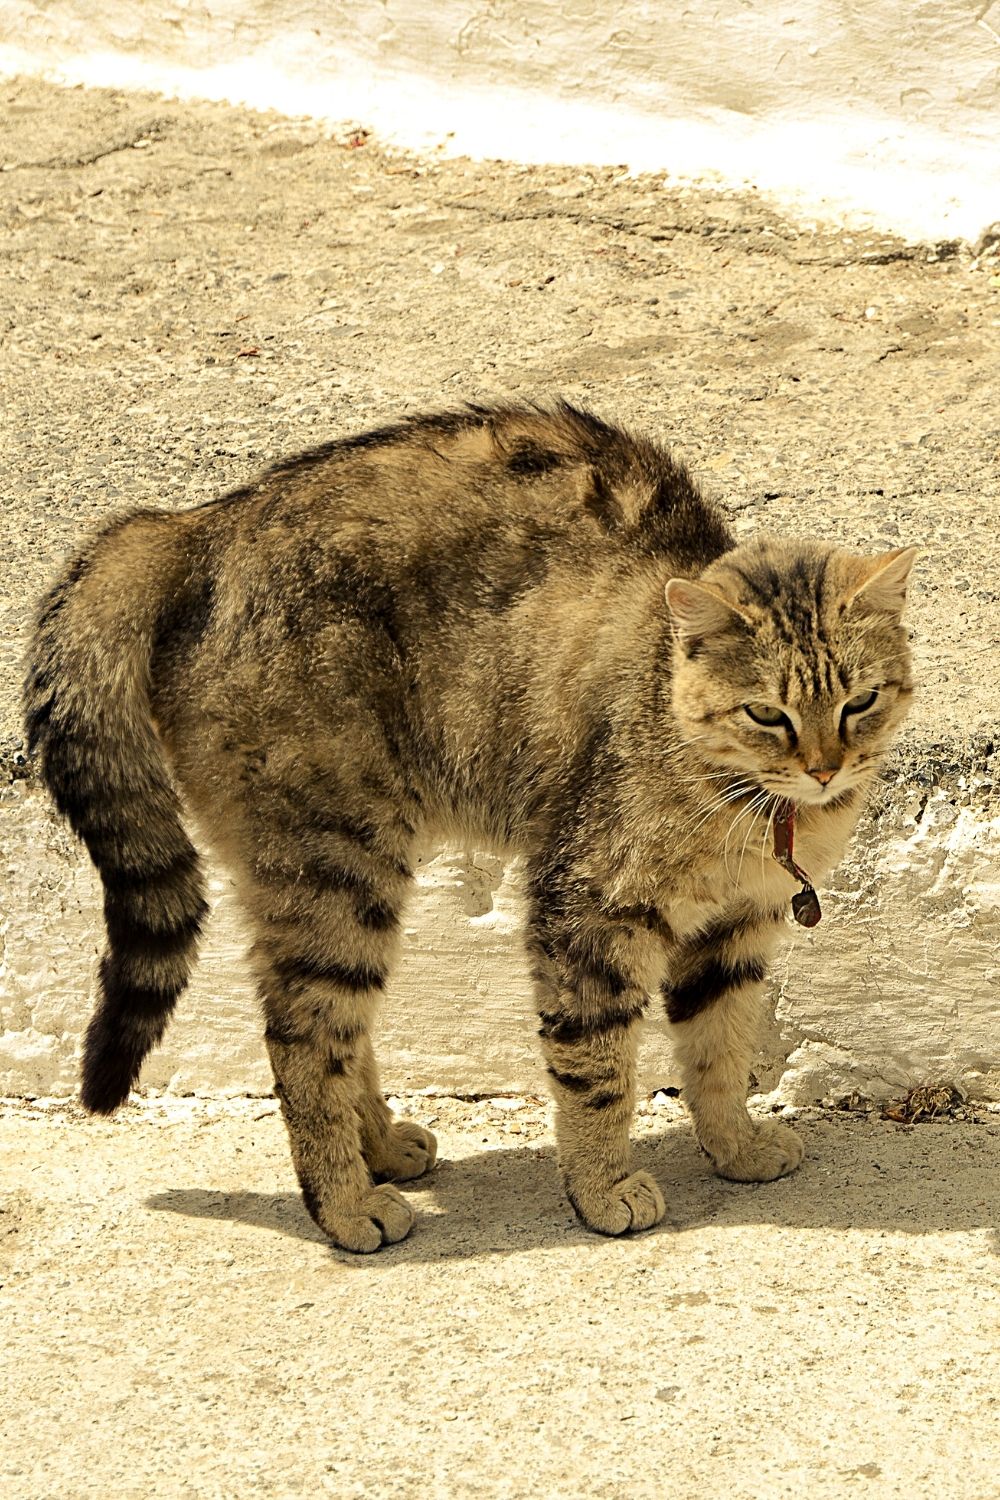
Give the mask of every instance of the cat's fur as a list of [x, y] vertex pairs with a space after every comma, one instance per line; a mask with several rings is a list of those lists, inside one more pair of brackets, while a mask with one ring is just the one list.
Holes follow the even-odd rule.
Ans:
[[[636, 1024], [651, 993], [662, 992], [698, 1137], [722, 1175], [764, 1181], [795, 1168], [802, 1148], [787, 1126], [751, 1118], [744, 1106], [762, 979], [797, 884], [770, 858], [769, 826], [780, 796], [797, 803], [796, 858], [816, 880], [839, 858], [912, 685], [901, 611], [912, 550], [865, 558], [826, 544], [764, 539], [736, 547], [720, 515], [667, 452], [561, 403], [551, 410], [502, 408], [420, 419], [332, 444], [272, 469], [248, 487], [187, 513], [144, 512], [112, 525], [75, 561], [41, 606], [27, 689], [27, 719], [48, 788], [88, 848], [104, 882], [108, 948], [101, 964], [102, 1001], [86, 1036], [82, 1099], [92, 1111], [111, 1112], [126, 1098], [187, 980], [206, 909], [198, 858], [181, 820], [183, 806], [229, 869], [255, 930], [254, 956], [276, 1084], [307, 1209], [336, 1243], [361, 1252], [404, 1237], [413, 1214], [390, 1180], [416, 1177], [435, 1160], [431, 1133], [392, 1118], [379, 1087], [368, 1031], [390, 973], [418, 846], [455, 834], [526, 858], [528, 942], [567, 1193], [583, 1222], [609, 1235], [652, 1226], [665, 1212], [656, 1181], [629, 1166]], [[761, 727], [744, 713], [745, 703], [781, 705], [795, 729]], [[844, 717], [843, 702], [875, 687], [881, 694], [870, 712]]]

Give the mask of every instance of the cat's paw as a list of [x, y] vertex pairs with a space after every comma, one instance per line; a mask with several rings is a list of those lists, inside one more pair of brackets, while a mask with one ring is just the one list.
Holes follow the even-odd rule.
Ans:
[[587, 1227], [605, 1235], [614, 1236], [651, 1228], [662, 1220], [666, 1211], [664, 1198], [656, 1182], [649, 1174], [640, 1171], [632, 1174], [605, 1190], [568, 1191], [568, 1196], [576, 1214]]
[[433, 1133], [414, 1122], [400, 1121], [393, 1124], [376, 1148], [368, 1153], [368, 1167], [377, 1178], [403, 1181], [418, 1178], [434, 1166], [437, 1153], [437, 1141]]
[[314, 1215], [321, 1228], [340, 1248], [358, 1253], [370, 1253], [405, 1238], [412, 1227], [415, 1218], [412, 1208], [397, 1190], [388, 1183], [373, 1188], [345, 1210], [321, 1209]]
[[754, 1133], [737, 1154], [727, 1158], [715, 1157], [714, 1164], [716, 1173], [726, 1179], [743, 1182], [767, 1182], [788, 1174], [797, 1168], [802, 1159], [804, 1150], [800, 1137], [791, 1129], [774, 1121], [756, 1121]]

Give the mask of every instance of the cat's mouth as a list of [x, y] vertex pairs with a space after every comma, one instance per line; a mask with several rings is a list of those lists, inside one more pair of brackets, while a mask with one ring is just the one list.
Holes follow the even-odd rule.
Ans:
[[769, 784], [762, 782], [763, 789], [774, 797], [797, 808], [816, 808], [833, 809], [844, 804], [854, 792], [854, 780], [848, 775], [840, 775], [825, 786], [806, 778], [794, 777], [791, 788], [788, 782]]

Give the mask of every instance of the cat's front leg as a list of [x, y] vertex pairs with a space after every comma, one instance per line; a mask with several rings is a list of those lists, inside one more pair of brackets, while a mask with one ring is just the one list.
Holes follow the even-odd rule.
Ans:
[[359, 1040], [358, 1057], [359, 1090], [355, 1102], [359, 1123], [362, 1154], [376, 1181], [408, 1181], [423, 1175], [435, 1165], [438, 1143], [432, 1132], [412, 1121], [396, 1119], [382, 1093], [370, 1037], [366, 1034]]
[[578, 1217], [590, 1228], [610, 1236], [646, 1229], [662, 1220], [666, 1208], [659, 1187], [648, 1173], [631, 1171], [629, 1132], [635, 1097], [635, 1053], [637, 1024], [648, 1000], [645, 991], [634, 981], [614, 947], [596, 944], [593, 929], [586, 934], [554, 931], [551, 922], [537, 922], [529, 946], [533, 961], [542, 1046], [556, 1104], [556, 1133], [559, 1161], [569, 1199]]
[[672, 1040], [683, 1074], [683, 1097], [693, 1119], [696, 1135], [721, 1177], [744, 1182], [769, 1181], [793, 1171], [802, 1159], [803, 1149], [800, 1139], [791, 1129], [774, 1121], [753, 1119], [746, 1108], [750, 1065], [756, 1049], [759, 1031], [763, 982], [781, 919], [778, 913], [741, 912], [719, 922], [696, 938], [680, 944], [670, 957], [668, 977], [663, 987]]

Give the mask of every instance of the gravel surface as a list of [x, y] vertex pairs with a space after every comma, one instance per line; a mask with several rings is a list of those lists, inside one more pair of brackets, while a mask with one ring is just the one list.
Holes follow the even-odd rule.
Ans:
[[[912, 614], [924, 692], [908, 730], [912, 758], [937, 740], [960, 748], [972, 731], [991, 732], [998, 708], [1000, 452], [1000, 262], [997, 245], [916, 247], [886, 238], [793, 227], [755, 198], [676, 189], [666, 177], [629, 177], [625, 172], [418, 159], [381, 150], [361, 129], [337, 135], [315, 124], [208, 104], [175, 104], [147, 95], [59, 88], [29, 80], [0, 83], [0, 243], [5, 291], [0, 307], [5, 582], [0, 630], [15, 667], [31, 602], [63, 557], [94, 524], [125, 507], [198, 503], [238, 483], [276, 457], [410, 411], [497, 397], [543, 398], [559, 392], [672, 443], [735, 516], [739, 529], [814, 533], [872, 549], [917, 541], [927, 547]], [[0, 695], [0, 735], [8, 762], [18, 754], [17, 672], [9, 672]]]
[[0, 1116], [5, 1192], [0, 1200], [2, 1484], [6, 1494], [76, 1500], [156, 1496], [482, 1497], [633, 1496], [888, 1497], [960, 1493], [975, 1500], [996, 1496], [996, 1331], [1000, 1314], [998, 1240], [1000, 1117], [904, 1127], [867, 1115], [801, 1113], [807, 1160], [792, 1178], [749, 1189], [712, 1176], [673, 1100], [643, 1103], [637, 1157], [668, 1189], [668, 1223], [637, 1239], [601, 1240], [578, 1227], [558, 1189], [545, 1106], [529, 1098], [471, 1102], [412, 1095], [401, 1106], [438, 1133], [443, 1161], [411, 1194], [420, 1212], [412, 1239], [366, 1259], [331, 1250], [300, 1206], [274, 1101], [162, 1101], [128, 1108], [112, 1123], [85, 1119], [72, 1106], [10, 1105]]

